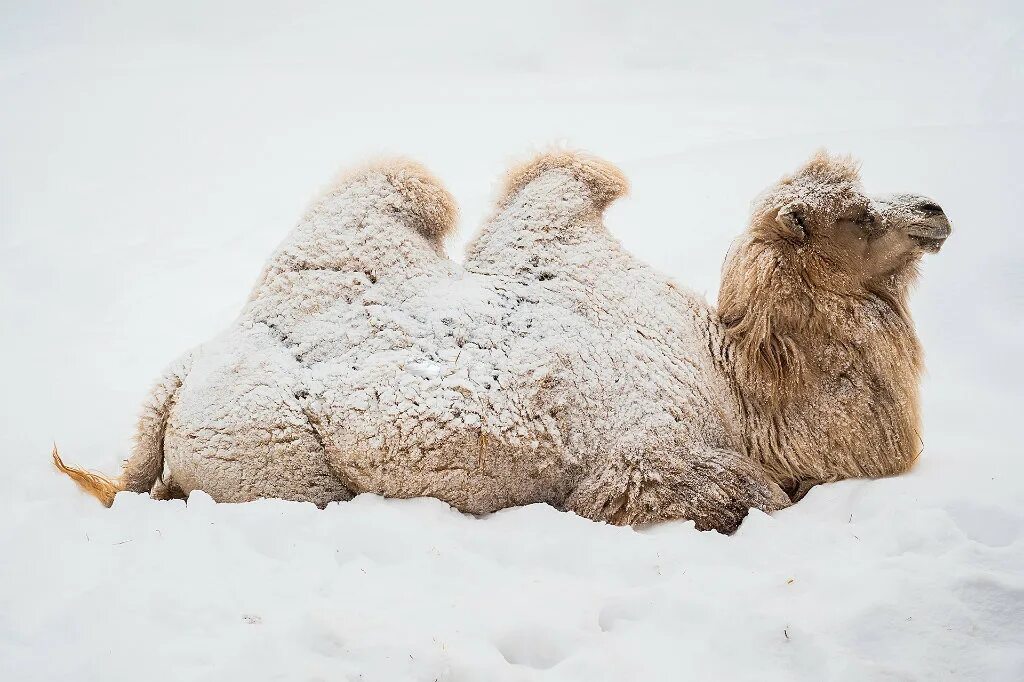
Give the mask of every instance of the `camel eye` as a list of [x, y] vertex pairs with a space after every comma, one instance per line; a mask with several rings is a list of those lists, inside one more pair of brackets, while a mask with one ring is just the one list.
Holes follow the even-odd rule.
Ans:
[[874, 212], [866, 211], [853, 221], [857, 225], [866, 232], [872, 233], [877, 232], [879, 227], [878, 217]]

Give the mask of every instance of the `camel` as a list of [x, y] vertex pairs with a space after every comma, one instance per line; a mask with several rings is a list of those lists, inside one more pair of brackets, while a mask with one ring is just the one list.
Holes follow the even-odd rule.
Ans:
[[697, 528], [732, 533], [753, 507], [769, 513], [787, 507], [815, 484], [852, 477], [885, 477], [909, 470], [918, 454], [920, 349], [906, 301], [923, 253], [937, 252], [950, 232], [949, 222], [935, 201], [911, 194], [870, 197], [863, 192], [854, 160], [821, 152], [755, 199], [749, 224], [727, 255], [717, 308], [631, 256], [603, 225], [603, 211], [629, 187], [616, 166], [583, 153], [555, 150], [509, 171], [496, 205], [459, 265], [446, 257], [443, 242], [456, 223], [455, 200], [423, 166], [401, 158], [374, 163], [344, 175], [316, 200], [268, 261], [238, 319], [223, 334], [185, 354], [160, 378], [141, 411], [133, 452], [116, 480], [64, 465], [55, 449], [54, 464], [109, 507], [119, 490], [178, 498], [200, 489], [222, 503], [272, 497], [325, 505], [366, 492], [399, 499], [429, 495], [473, 515], [539, 502], [610, 524], [643, 524], [672, 519], [692, 520]]

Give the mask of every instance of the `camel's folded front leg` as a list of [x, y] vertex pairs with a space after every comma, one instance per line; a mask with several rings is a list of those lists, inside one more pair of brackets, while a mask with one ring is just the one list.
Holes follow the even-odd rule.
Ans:
[[689, 454], [652, 452], [609, 457], [575, 492], [568, 501], [568, 509], [586, 517], [619, 525], [634, 525], [673, 519], [693, 520], [698, 529], [733, 533], [752, 507], [770, 513], [790, 505], [789, 497], [757, 464], [733, 451], [709, 448]]

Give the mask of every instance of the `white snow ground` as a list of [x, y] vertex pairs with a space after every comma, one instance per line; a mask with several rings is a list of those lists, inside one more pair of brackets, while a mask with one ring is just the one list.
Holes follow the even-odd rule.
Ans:
[[[0, 11], [0, 452], [5, 482], [0, 508], [0, 678], [7, 680], [337, 680], [1024, 679], [1024, 467], [1017, 435], [1022, 405], [1022, 200], [1024, 12], [1016, 2], [889, 2], [731, 3], [699, 8], [677, 3], [517, 3], [487, 10], [474, 3], [271, 5], [251, 3], [4, 3]], [[230, 507], [195, 494], [187, 505], [122, 494], [108, 511], [51, 470], [48, 453], [54, 439], [70, 460], [113, 473], [126, 452], [137, 405], [161, 368], [183, 349], [212, 335], [236, 314], [264, 259], [335, 170], [378, 152], [403, 152], [423, 161], [448, 183], [464, 209], [456, 256], [487, 209], [495, 180], [510, 160], [561, 138], [618, 162], [634, 182], [633, 195], [611, 208], [608, 225], [634, 252], [713, 298], [720, 262], [755, 193], [821, 145], [860, 156], [868, 190], [930, 193], [944, 205], [956, 230], [941, 254], [928, 260], [913, 308], [928, 355], [923, 455], [915, 472], [893, 480], [845, 482], [816, 489], [798, 506], [769, 517], [755, 512], [733, 538], [698, 532], [684, 522], [637, 530], [602, 526], [538, 505], [471, 519], [434, 500], [389, 501], [367, 496], [325, 510], [276, 500]]]

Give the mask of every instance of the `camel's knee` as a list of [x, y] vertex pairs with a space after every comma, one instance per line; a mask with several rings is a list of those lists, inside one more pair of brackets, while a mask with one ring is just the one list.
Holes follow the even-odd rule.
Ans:
[[732, 451], [709, 449], [701, 451], [674, 455], [657, 454], [626, 456], [609, 461], [599, 474], [580, 487], [573, 495], [570, 508], [583, 516], [620, 525], [637, 525], [668, 520], [692, 520], [699, 530], [716, 530], [726, 534], [735, 532], [752, 507], [768, 513], [790, 506], [789, 497], [757, 464]]
[[163, 500], [186, 499], [187, 496], [181, 488], [174, 482], [173, 478], [167, 476], [162, 479], [157, 481], [150, 492], [150, 496], [154, 499]]

